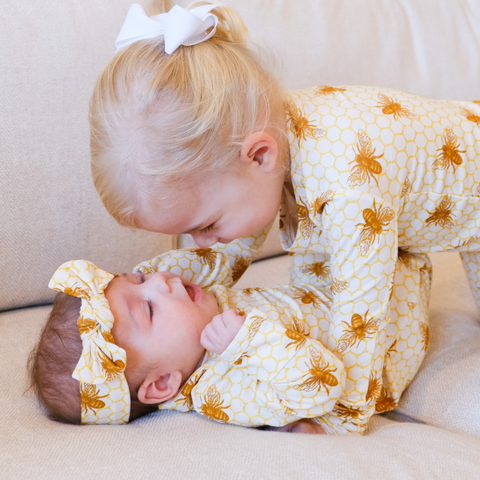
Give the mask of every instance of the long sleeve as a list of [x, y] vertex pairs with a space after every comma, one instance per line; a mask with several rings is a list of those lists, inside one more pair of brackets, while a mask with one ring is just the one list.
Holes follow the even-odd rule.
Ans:
[[141, 271], [146, 274], [161, 271], [170, 271], [200, 286], [205, 288], [215, 284], [219, 284], [229, 287], [234, 285], [241, 277], [250, 264], [260, 253], [273, 221], [262, 230], [247, 237], [235, 240], [227, 244], [217, 244], [210, 248], [182, 249], [170, 251], [141, 263], [135, 267], [134, 271]]
[[321, 416], [331, 411], [342, 394], [345, 381], [345, 368], [341, 361], [318, 341], [303, 335], [293, 325], [285, 327], [269, 318], [268, 314], [255, 309], [249, 313], [243, 326], [228, 348], [214, 361], [198, 370], [205, 370], [191, 392], [191, 400], [193, 408], [202, 415], [212, 419], [245, 426], [255, 426], [262, 425], [281, 426], [301, 418]]

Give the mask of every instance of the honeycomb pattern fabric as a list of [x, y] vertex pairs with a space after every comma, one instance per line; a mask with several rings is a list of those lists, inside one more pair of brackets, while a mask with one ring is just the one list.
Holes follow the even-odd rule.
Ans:
[[[430, 287], [430, 264], [426, 255], [402, 254], [398, 259], [394, 287], [392, 291], [390, 320], [378, 350], [389, 351], [384, 363], [377, 358], [373, 363], [369, 355], [347, 356], [342, 362], [337, 351], [328, 348], [331, 317], [332, 290], [322, 285], [302, 284], [265, 289], [261, 288], [234, 289], [210, 283], [230, 277], [231, 259], [223, 252], [209, 251], [209, 264], [204, 257], [204, 248], [167, 253], [135, 267], [145, 273], [167, 270], [187, 277], [215, 295], [221, 312], [233, 307], [248, 316], [242, 328], [225, 352], [218, 356], [207, 353], [201, 366], [184, 385], [177, 396], [161, 405], [160, 409], [193, 410], [214, 420], [246, 426], [281, 426], [307, 416], [320, 423], [327, 433], [336, 434], [363, 433], [371, 414], [390, 410], [395, 407], [401, 394], [418, 370], [428, 345], [428, 302]], [[358, 402], [355, 407], [343, 400], [346, 385], [354, 381], [359, 392], [364, 392], [364, 403]], [[373, 351], [376, 342], [371, 332], [362, 338], [362, 330], [349, 330], [357, 343], [367, 344]]]
[[[379, 342], [388, 323], [390, 290], [398, 246], [404, 255], [449, 250], [468, 252], [478, 250], [480, 205], [480, 104], [473, 102], [454, 102], [436, 101], [392, 90], [367, 87], [336, 88], [323, 86], [292, 93], [287, 107], [289, 122], [294, 197], [287, 191], [282, 202], [281, 240], [284, 248], [292, 254], [291, 282], [306, 282], [317, 275], [311, 262], [324, 264], [329, 270], [328, 282], [333, 293], [332, 318], [327, 347], [336, 349], [344, 360], [349, 356], [367, 353], [366, 346], [345, 342], [345, 327], [362, 318], [378, 327], [375, 334]], [[365, 402], [365, 393], [348, 380], [343, 400], [354, 405]], [[378, 352], [368, 351], [373, 361], [383, 361], [384, 353], [377, 343]], [[477, 268], [471, 265], [472, 279]]]
[[86, 260], [74, 260], [61, 265], [56, 271], [49, 283], [50, 288], [82, 299], [79, 317], [77, 323], [82, 341], [82, 354], [72, 376], [79, 381], [81, 408], [81, 421], [85, 424], [123, 424], [128, 422], [130, 413], [130, 396], [128, 384], [124, 372], [126, 365], [126, 351], [115, 344], [111, 331], [114, 322], [114, 318], [104, 293], [106, 287], [115, 275], [102, 270]]

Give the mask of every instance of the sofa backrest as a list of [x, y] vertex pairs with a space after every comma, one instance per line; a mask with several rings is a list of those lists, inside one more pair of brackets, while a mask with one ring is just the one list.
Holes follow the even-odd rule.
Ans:
[[[46, 286], [53, 271], [63, 262], [76, 258], [86, 258], [113, 272], [129, 271], [136, 263], [174, 247], [175, 239], [163, 235], [133, 232], [119, 226], [109, 217], [94, 190], [90, 174], [87, 110], [89, 97], [98, 74], [115, 50], [113, 44], [130, 4], [136, 1], [150, 14], [158, 13], [163, 2], [150, 0], [97, 0], [32, 2], [28, 0], [3, 0], [0, 9], [0, 179], [0, 310], [50, 302], [54, 294]], [[392, 87], [436, 98], [455, 99], [480, 99], [480, 1], [470, 0], [229, 0], [243, 16], [253, 41], [274, 51], [278, 58], [278, 72], [286, 89], [295, 89], [320, 84], [327, 85], [366, 84]], [[271, 255], [280, 251], [275, 230], [267, 254]], [[178, 4], [185, 6], [189, 3], [182, 0]]]
[[[91, 181], [89, 151], [88, 102], [97, 77], [114, 51], [114, 41], [132, 0], [98, 0], [32, 2], [28, 0], [4, 0], [0, 7], [0, 172], [0, 310], [50, 302], [54, 293], [46, 287], [52, 274], [63, 262], [77, 258], [85, 258], [112, 272], [131, 271], [138, 261], [155, 255], [172, 247], [172, 238], [163, 235], [133, 232], [119, 226], [107, 213], [100, 201]], [[150, 1], [139, 1], [150, 12], [154, 4]]]

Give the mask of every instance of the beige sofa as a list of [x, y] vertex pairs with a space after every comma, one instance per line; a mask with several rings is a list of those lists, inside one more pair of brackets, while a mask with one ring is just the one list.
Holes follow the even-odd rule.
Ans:
[[[126, 426], [70, 426], [48, 421], [26, 386], [25, 363], [41, 325], [49, 311], [53, 294], [46, 285], [57, 265], [74, 258], [86, 258], [113, 272], [129, 271], [138, 262], [179, 245], [179, 239], [122, 229], [108, 216], [97, 198], [90, 177], [88, 142], [87, 102], [96, 77], [114, 50], [113, 44], [131, 0], [52, 0], [37, 2], [26, 0], [3, 0], [0, 6], [0, 199], [1, 203], [0, 254], [0, 479], [176, 478], [219, 479], [269, 478], [366, 479], [480, 478], [480, 322], [457, 254], [433, 255], [434, 279], [431, 309], [431, 342], [425, 363], [394, 412], [373, 418], [365, 437], [308, 436], [253, 430], [218, 424], [192, 414], [158, 412]], [[287, 88], [300, 88], [318, 84], [367, 84], [387, 86], [442, 99], [480, 99], [480, 0], [230, 0], [244, 18], [255, 41], [276, 51], [279, 72]], [[279, 256], [253, 264], [241, 280], [241, 286], [271, 285], [288, 281], [288, 256]], [[270, 256], [280, 252], [274, 231], [265, 255]], [[159, 5], [147, 0], [138, 0], [149, 13], [158, 13]]]

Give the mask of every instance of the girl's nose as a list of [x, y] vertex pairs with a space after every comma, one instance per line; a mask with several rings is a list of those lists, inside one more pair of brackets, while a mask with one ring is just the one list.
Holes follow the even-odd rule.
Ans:
[[218, 237], [201, 235], [194, 234], [192, 236], [195, 242], [198, 247], [203, 248], [209, 247], [217, 243], [218, 241]]

